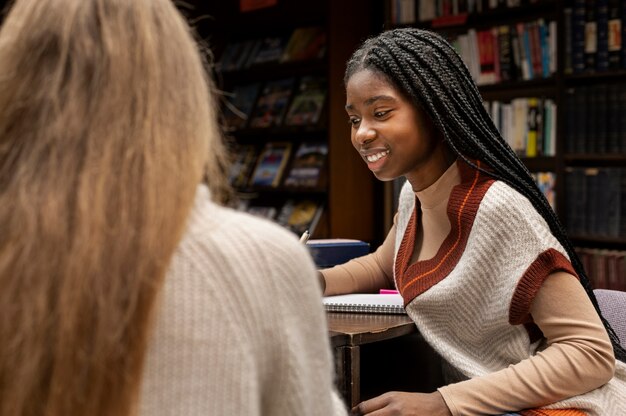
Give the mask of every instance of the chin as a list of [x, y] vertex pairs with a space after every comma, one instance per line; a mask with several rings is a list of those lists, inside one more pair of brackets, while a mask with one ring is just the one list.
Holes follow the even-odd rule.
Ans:
[[399, 176], [392, 175], [386, 174], [382, 172], [373, 172], [374, 176], [379, 180], [383, 182], [387, 182], [392, 181], [398, 178]]

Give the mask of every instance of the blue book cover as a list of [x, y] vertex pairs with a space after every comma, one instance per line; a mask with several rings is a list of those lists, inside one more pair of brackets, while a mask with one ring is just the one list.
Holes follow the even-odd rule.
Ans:
[[342, 264], [352, 259], [363, 256], [369, 253], [370, 249], [369, 243], [363, 241], [350, 239], [315, 239], [307, 241], [307, 245], [315, 263], [320, 268], [331, 267], [340, 264]]

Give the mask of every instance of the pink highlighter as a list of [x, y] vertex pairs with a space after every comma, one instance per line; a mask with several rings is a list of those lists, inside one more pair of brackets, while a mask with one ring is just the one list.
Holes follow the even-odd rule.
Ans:
[[380, 289], [379, 294], [397, 294], [400, 293], [396, 290], [388, 289]]

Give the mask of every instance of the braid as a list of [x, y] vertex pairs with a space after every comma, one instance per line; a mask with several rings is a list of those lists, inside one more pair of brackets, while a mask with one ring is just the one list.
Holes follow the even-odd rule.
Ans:
[[[543, 194], [536, 185], [528, 169], [502, 137], [483, 105], [480, 93], [467, 67], [452, 46], [440, 36], [432, 32], [411, 28], [403, 28], [384, 32], [376, 37], [366, 40], [348, 61], [344, 79], [345, 84], [353, 74], [364, 69], [370, 69], [383, 75], [418, 106], [426, 112], [442, 134], [451, 150], [459, 157], [474, 168], [508, 184], [527, 198], [549, 226], [551, 231], [566, 251], [579, 278], [609, 334], [617, 359], [626, 363], [626, 350], [621, 346], [614, 330], [602, 315], [590, 282], [578, 257], [558, 218]], [[473, 160], [479, 160], [489, 166], [489, 170], [477, 166]]]

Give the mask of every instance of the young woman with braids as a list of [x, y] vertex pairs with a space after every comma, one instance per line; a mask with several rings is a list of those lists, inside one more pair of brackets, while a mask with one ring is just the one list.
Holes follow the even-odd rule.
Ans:
[[446, 365], [449, 383], [432, 393], [391, 392], [358, 404], [352, 412], [359, 415], [480, 415], [505, 413], [527, 415], [626, 415], [626, 356], [610, 326], [602, 320], [587, 278], [557, 218], [521, 161], [504, 141], [483, 107], [481, 97], [464, 64], [451, 46], [437, 34], [415, 29], [390, 30], [364, 42], [348, 61], [345, 80], [352, 143], [374, 175], [382, 181], [406, 176], [393, 226], [381, 247], [369, 255], [321, 272], [326, 295], [377, 291], [381, 288], [397, 287], [404, 299], [406, 310], [428, 343], [438, 352]]
[[212, 86], [189, 28], [170, 0], [17, 0], [5, 19], [0, 34], [0, 416], [249, 415], [320, 415], [345, 414], [345, 409], [333, 391], [331, 355], [314, 266], [304, 247], [289, 232], [268, 222], [218, 206], [212, 199], [221, 187], [223, 150], [214, 107]]

